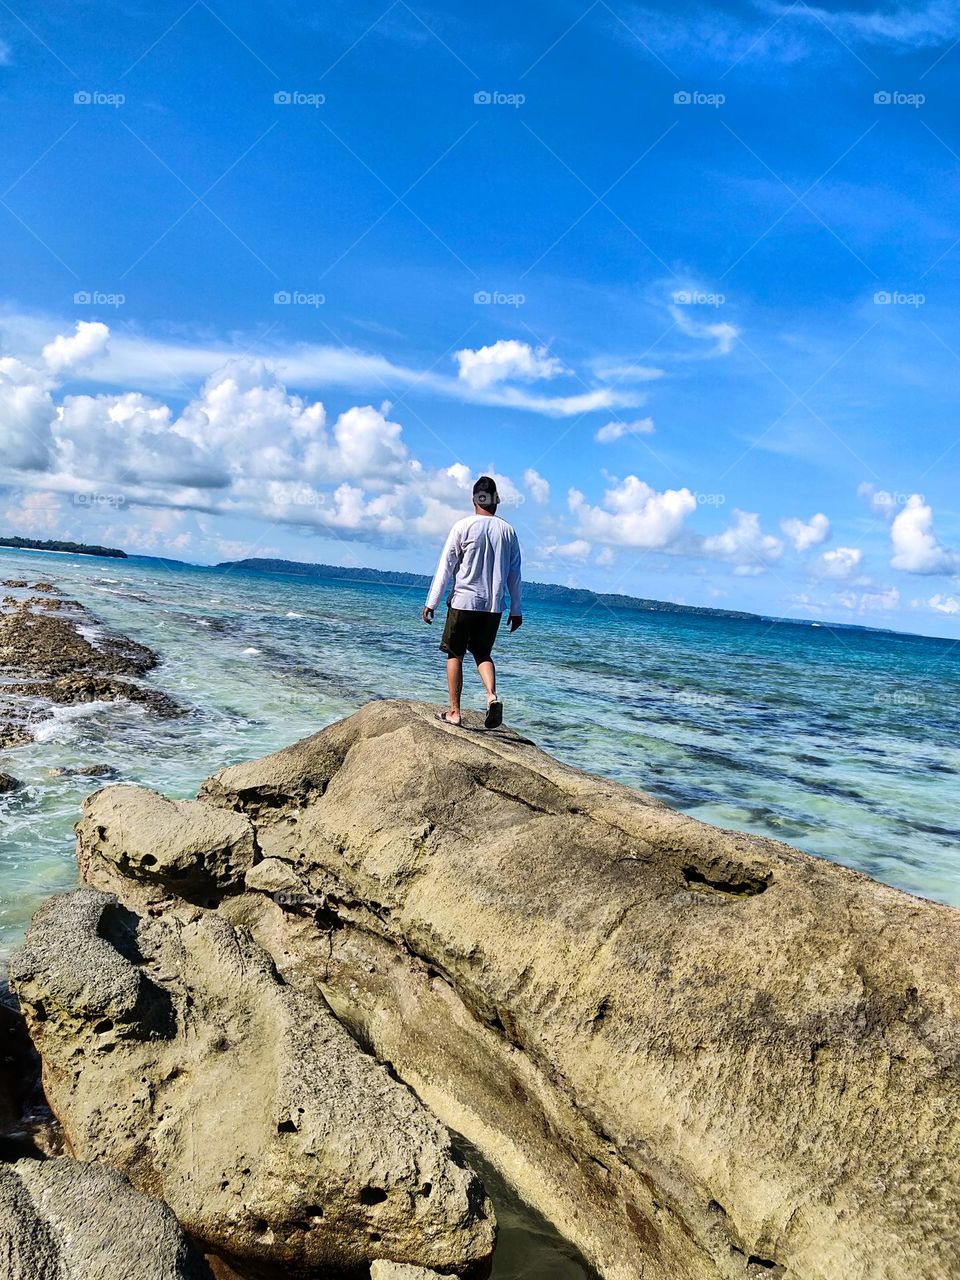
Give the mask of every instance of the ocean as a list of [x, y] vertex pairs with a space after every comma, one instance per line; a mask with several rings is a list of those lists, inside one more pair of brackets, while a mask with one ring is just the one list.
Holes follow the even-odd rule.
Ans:
[[[870, 631], [531, 603], [522, 630], [499, 637], [498, 680], [508, 722], [563, 761], [646, 791], [687, 813], [730, 828], [773, 836], [914, 893], [960, 906], [960, 826], [955, 811], [960, 767], [960, 646], [951, 641]], [[183, 719], [163, 720], [127, 703], [98, 703], [58, 708], [31, 745], [4, 752], [0, 765], [27, 785], [0, 800], [0, 957], [14, 947], [40, 899], [75, 884], [72, 829], [83, 796], [101, 784], [85, 776], [52, 776], [51, 769], [109, 765], [121, 780], [145, 784], [175, 797], [193, 796], [204, 777], [226, 764], [262, 755], [345, 716], [371, 698], [444, 699], [440, 619], [430, 628], [420, 622], [421, 590], [156, 564], [37, 553], [1, 552], [0, 577], [48, 578], [110, 626], [153, 648], [162, 660], [149, 679], [190, 709]], [[483, 707], [482, 687], [474, 672], [466, 671], [464, 706]]]
[[[960, 751], [960, 646], [948, 641], [878, 632], [552, 604], [530, 604], [521, 630], [498, 644], [499, 684], [508, 722], [560, 759], [655, 795], [691, 815], [735, 829], [773, 836], [914, 893], [960, 906], [960, 831], [955, 814]], [[52, 772], [109, 765], [118, 780], [141, 783], [178, 798], [194, 796], [203, 778], [226, 764], [262, 755], [319, 729], [373, 698], [444, 699], [440, 620], [429, 628], [420, 621], [422, 589], [323, 581], [123, 560], [0, 551], [0, 578], [46, 579], [83, 604], [106, 625], [152, 647], [162, 660], [148, 679], [188, 708], [185, 718], [164, 720], [129, 704], [105, 702], [59, 708], [38, 729], [36, 742], [0, 755], [0, 766], [26, 785], [0, 799], [0, 961], [15, 947], [40, 900], [76, 884], [72, 829], [84, 796], [102, 784], [93, 777]], [[583, 1280], [591, 1274], [558, 1236], [483, 1168], [503, 1226], [494, 1266], [494, 1280]], [[468, 670], [464, 706], [483, 706], [481, 682]]]

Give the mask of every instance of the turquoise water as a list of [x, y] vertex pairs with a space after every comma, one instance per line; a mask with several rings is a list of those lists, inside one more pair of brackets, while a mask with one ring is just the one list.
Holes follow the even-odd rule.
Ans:
[[[960, 824], [955, 814], [960, 752], [960, 649], [953, 642], [869, 632], [530, 604], [522, 630], [499, 641], [500, 683], [509, 722], [563, 760], [649, 791], [686, 812], [727, 826], [777, 837], [918, 894], [960, 906]], [[437, 627], [420, 623], [421, 591], [248, 575], [205, 569], [166, 569], [144, 562], [2, 552], [0, 577], [47, 578], [89, 607], [104, 623], [153, 647], [163, 660], [150, 679], [191, 709], [185, 719], [164, 721], [123, 703], [59, 709], [34, 744], [2, 753], [0, 766], [28, 784], [0, 802], [0, 949], [10, 950], [40, 898], [74, 884], [72, 827], [84, 794], [101, 784], [88, 778], [49, 776], [54, 767], [108, 763], [121, 777], [178, 796], [192, 796], [205, 776], [227, 763], [264, 754], [380, 697], [441, 698], [444, 678]], [[468, 671], [465, 705], [483, 706], [480, 682]]]

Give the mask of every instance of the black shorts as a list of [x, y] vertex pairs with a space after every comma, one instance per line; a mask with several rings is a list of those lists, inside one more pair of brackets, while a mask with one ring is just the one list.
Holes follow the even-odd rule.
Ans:
[[449, 656], [462, 659], [469, 650], [477, 664], [490, 659], [502, 615], [498, 613], [458, 609], [449, 606], [446, 621], [439, 648]]

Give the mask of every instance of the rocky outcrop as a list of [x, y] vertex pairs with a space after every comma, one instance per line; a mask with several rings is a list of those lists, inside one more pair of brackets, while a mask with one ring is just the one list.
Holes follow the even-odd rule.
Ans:
[[205, 801], [250, 816], [264, 860], [247, 874], [256, 889], [225, 899], [219, 910], [253, 929], [290, 983], [321, 990], [343, 1020], [448, 1123], [462, 1132], [608, 1276], [618, 1280], [779, 1276], [803, 1280], [943, 1280], [960, 1273], [960, 1126], [954, 1102], [960, 1082], [960, 918], [955, 911], [901, 893], [774, 841], [725, 832], [674, 812], [648, 797], [565, 767], [514, 735], [467, 732], [439, 725], [428, 708], [378, 702], [285, 752], [219, 772], [204, 786]]
[[[563, 766], [514, 734], [443, 726], [421, 705], [380, 702], [288, 749], [214, 774], [189, 817], [204, 826], [203, 809], [251, 824], [255, 851], [240, 883], [235, 859], [202, 887], [216, 911], [177, 905], [162, 866], [182, 866], [183, 831], [157, 818], [157, 796], [109, 788], [89, 803], [79, 829], [84, 877], [113, 886], [137, 911], [128, 917], [101, 894], [77, 893], [37, 923], [16, 974], [55, 1107], [72, 1138], [168, 1196], [188, 1224], [201, 1221], [200, 1191], [184, 1191], [182, 1148], [198, 1163], [210, 1214], [202, 1228], [251, 1259], [262, 1240], [231, 1196], [238, 1169], [219, 1152], [252, 1147], [276, 1161], [326, 1129], [316, 1117], [280, 1137], [292, 1085], [279, 1083], [253, 1106], [250, 1080], [287, 1080], [291, 1061], [315, 1064], [292, 1025], [310, 1025], [309, 1045], [328, 1043], [329, 1009], [443, 1121], [466, 1136], [610, 1280], [950, 1280], [960, 1273], [960, 1124], [955, 1103], [960, 1077], [960, 916], [773, 841], [720, 830], [679, 814], [647, 796]], [[402, 1251], [374, 1217], [350, 1217], [365, 1179], [308, 1193], [337, 1206], [319, 1222], [263, 1185], [258, 1164], [245, 1200], [271, 1229], [270, 1257], [289, 1256], [333, 1220], [376, 1234], [379, 1258], [460, 1273], [462, 1263]], [[255, 1117], [240, 1136], [222, 1131], [226, 1095]], [[397, 1174], [409, 1212], [423, 1212], [417, 1174]], [[238, 1048], [226, 1064], [214, 1053], [213, 1026]], [[279, 985], [251, 937], [271, 955], [286, 985]], [[351, 1154], [336, 1176], [367, 1159]]]
[[[175, 902], [161, 916], [139, 916], [98, 890], [83, 889], [50, 901], [38, 912], [10, 974], [42, 1061], [44, 1089], [75, 1156], [121, 1169], [140, 1190], [165, 1199], [190, 1234], [249, 1274], [308, 1276], [320, 1268], [354, 1270], [380, 1257], [467, 1273], [488, 1259], [495, 1239], [492, 1211], [477, 1177], [454, 1156], [448, 1134], [405, 1086], [359, 1048], [323, 1003], [285, 986], [262, 949], [216, 914]], [[158, 797], [141, 800], [151, 807], [151, 831], [180, 840], [178, 821], [169, 817]], [[216, 832], [245, 829], [245, 820], [213, 812], [206, 815]]]
[[117, 1280], [121, 1277], [134, 1277], [138, 1280], [212, 1280], [207, 1264], [188, 1241], [167, 1205], [134, 1190], [126, 1178], [111, 1170], [65, 1158], [40, 1161], [23, 1159], [11, 1164], [0, 1164], [0, 1272], [6, 1280]]
[[[106, 632], [80, 603], [59, 596], [50, 584], [36, 583], [34, 589], [48, 594], [24, 599], [4, 597], [3, 605], [11, 607], [0, 618], [0, 749], [18, 746], [32, 739], [39, 703], [69, 705], [99, 701], [123, 701], [135, 703], [160, 716], [169, 717], [185, 714], [179, 704], [163, 691], [139, 680], [158, 663], [153, 651], [125, 636]], [[16, 581], [6, 585], [25, 587], [27, 583]]]
[[22, 785], [21, 781], [9, 774], [4, 772], [0, 772], [0, 795], [9, 793], [18, 790]]

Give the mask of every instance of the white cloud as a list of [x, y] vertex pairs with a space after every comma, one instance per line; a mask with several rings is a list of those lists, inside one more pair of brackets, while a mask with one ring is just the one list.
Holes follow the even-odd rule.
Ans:
[[713, 342], [712, 347], [704, 353], [708, 356], [717, 356], [729, 354], [740, 331], [737, 327], [726, 322], [707, 323], [696, 320], [687, 305], [672, 305], [669, 309], [677, 328], [686, 335], [699, 340]]
[[688, 488], [658, 492], [634, 475], [629, 475], [621, 482], [616, 482], [605, 492], [601, 506], [590, 506], [579, 489], [570, 489], [568, 497], [569, 506], [578, 523], [578, 533], [589, 539], [620, 545], [655, 549], [668, 546], [682, 531], [685, 519], [697, 508], [696, 498]]
[[523, 475], [523, 481], [535, 503], [543, 505], [549, 501], [550, 493], [550, 483], [533, 468], [528, 468]]
[[33, 534], [44, 532], [48, 533], [57, 529], [61, 516], [60, 498], [53, 492], [33, 491], [22, 495], [18, 504], [12, 503], [4, 512], [4, 517], [9, 525], [9, 531], [16, 535]]
[[861, 39], [870, 43], [926, 49], [953, 42], [960, 36], [960, 18], [956, 4], [950, 0], [930, 0], [926, 5], [904, 5], [894, 8], [879, 9], [839, 10], [807, 5], [772, 3], [766, 6], [769, 12], [794, 21], [806, 21], [821, 29], [825, 26], [832, 32], [847, 39]]
[[653, 421], [650, 417], [629, 422], [615, 420], [608, 423], [597, 431], [594, 438], [599, 443], [612, 443], [626, 435], [639, 434], [653, 434], [655, 430]]
[[840, 579], [848, 578], [859, 569], [862, 561], [862, 552], [859, 548], [843, 547], [838, 547], [822, 553], [817, 562], [817, 568], [822, 576]]
[[817, 513], [806, 522], [799, 518], [793, 517], [782, 520], [780, 526], [782, 530], [789, 538], [798, 552], [804, 552], [813, 546], [822, 543], [830, 534], [830, 521], [823, 513]]
[[891, 524], [891, 539], [893, 550], [891, 566], [906, 572], [919, 574], [954, 573], [960, 570], [960, 554], [941, 545], [932, 531], [933, 511], [919, 494], [912, 494]]
[[549, 557], [558, 557], [566, 559], [585, 560], [590, 554], [592, 547], [590, 542], [583, 539], [579, 539], [563, 544], [548, 544], [542, 547], [542, 555]]
[[612, 548], [608, 547], [603, 547], [598, 552], [595, 558], [595, 562], [598, 566], [605, 567], [611, 566], [614, 562], [615, 557]]
[[[955, 615], [960, 614], [960, 601], [957, 597], [940, 594], [935, 594], [926, 601], [926, 606], [938, 613], [949, 615]], [[923, 607], [923, 601], [914, 601], [914, 607]]]
[[513, 339], [501, 340], [493, 344], [476, 349], [463, 349], [456, 352], [453, 357], [457, 361], [459, 378], [475, 389], [484, 389], [501, 382], [511, 380], [535, 381], [551, 378], [565, 371], [561, 361], [549, 354], [545, 347], [533, 348], [527, 343]]
[[106, 351], [109, 335], [108, 325], [99, 322], [78, 321], [74, 334], [69, 336], [58, 335], [49, 343], [43, 347], [42, 356], [48, 368], [55, 374], [63, 372], [80, 365], [91, 363]]
[[[376, 541], [386, 537], [434, 537], [470, 509], [471, 474], [463, 463], [432, 471], [410, 455], [399, 423], [389, 418], [389, 406], [356, 405], [343, 411], [330, 426], [322, 403], [289, 393], [273, 369], [258, 359], [232, 359], [212, 374], [181, 411], [139, 391], [57, 396], [52, 365], [64, 370], [96, 349], [105, 349], [103, 334], [84, 332], [45, 344], [44, 369], [10, 357], [0, 358], [0, 477], [22, 484], [28, 478], [46, 493], [84, 495], [87, 507], [129, 510], [132, 506], [264, 519]], [[491, 469], [506, 504], [519, 505], [524, 498], [510, 478]], [[17, 513], [22, 527], [39, 519], [42, 504], [32, 501]], [[150, 532], [135, 533], [131, 522], [130, 543]], [[128, 540], [121, 529], [116, 540]]]
[[899, 603], [900, 594], [897, 588], [891, 587], [879, 591], [859, 593], [848, 591], [836, 594], [835, 599], [840, 606], [850, 611], [862, 614], [872, 612], [888, 612], [894, 610]]
[[862, 482], [857, 489], [857, 494], [866, 500], [872, 511], [886, 519], [892, 519], [897, 510], [906, 501], [907, 495], [894, 493], [884, 490], [878, 490], [871, 482]]
[[733, 564], [735, 573], [740, 576], [751, 576], [763, 573], [770, 563], [779, 559], [783, 551], [783, 542], [773, 535], [763, 533], [757, 513], [734, 510], [732, 524], [721, 533], [704, 539], [703, 548], [708, 554], [716, 556]]

